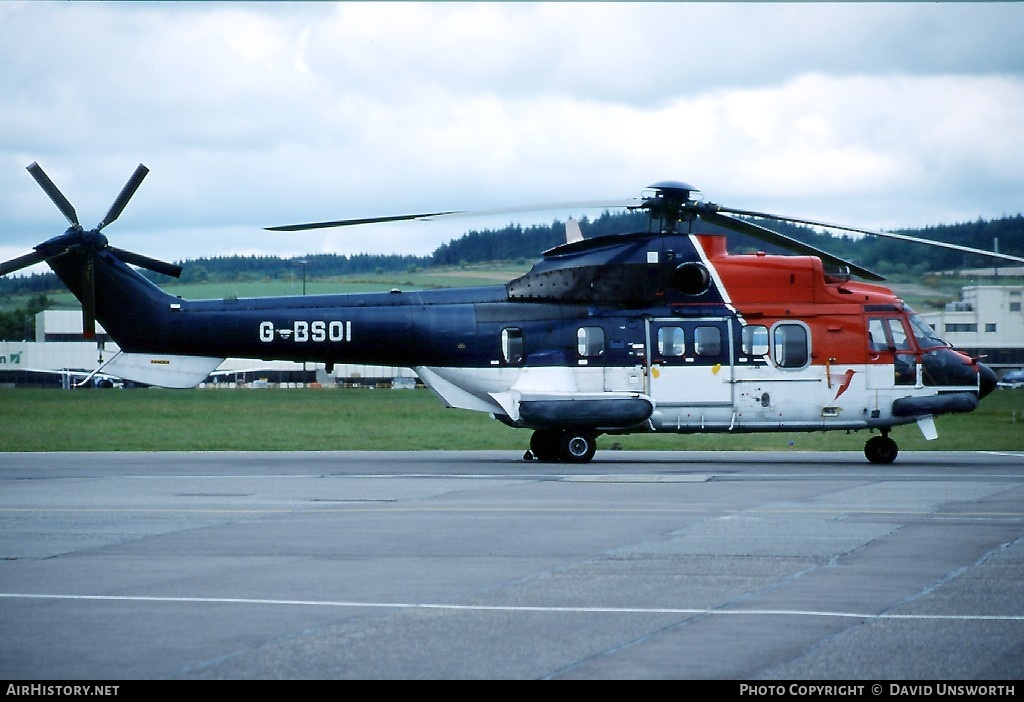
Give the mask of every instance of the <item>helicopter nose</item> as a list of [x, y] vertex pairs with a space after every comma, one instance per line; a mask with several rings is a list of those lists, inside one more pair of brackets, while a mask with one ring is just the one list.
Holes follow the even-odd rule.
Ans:
[[979, 400], [990, 394], [997, 386], [997, 377], [995, 372], [989, 367], [982, 363], [978, 363], [979, 381]]

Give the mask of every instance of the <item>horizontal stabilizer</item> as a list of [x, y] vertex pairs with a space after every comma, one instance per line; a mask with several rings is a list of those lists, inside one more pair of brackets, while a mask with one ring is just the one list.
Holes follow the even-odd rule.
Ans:
[[144, 384], [177, 389], [194, 387], [205, 380], [224, 360], [223, 358], [122, 352], [114, 356], [102, 369], [105, 374]]

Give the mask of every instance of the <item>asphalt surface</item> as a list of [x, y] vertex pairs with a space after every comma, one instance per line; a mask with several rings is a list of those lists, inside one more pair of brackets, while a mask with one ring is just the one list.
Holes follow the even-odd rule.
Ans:
[[0, 453], [0, 680], [311, 679], [668, 679], [884, 681], [1006, 681], [1024, 679], [1024, 453], [902, 453], [893, 466], [871, 466], [860, 453], [602, 452], [584, 467], [527, 462], [513, 452], [107, 453]]

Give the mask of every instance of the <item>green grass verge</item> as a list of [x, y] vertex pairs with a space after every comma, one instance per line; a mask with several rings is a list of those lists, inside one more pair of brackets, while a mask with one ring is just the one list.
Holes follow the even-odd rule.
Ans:
[[[406, 272], [392, 271], [375, 274], [308, 278], [305, 293], [311, 295], [377, 292], [398, 289], [409, 291], [453, 287], [501, 285], [525, 273], [530, 266], [513, 264], [481, 264], [464, 267], [444, 267]], [[292, 296], [302, 295], [302, 282], [300, 278], [289, 280], [273, 280], [219, 281], [183, 284], [173, 280], [161, 287], [168, 293], [192, 300], [257, 297]], [[52, 309], [80, 309], [79, 303], [67, 290], [49, 294]], [[30, 295], [0, 297], [0, 311], [7, 311], [27, 305]]]
[[[374, 450], [475, 449], [526, 450], [531, 432], [509, 428], [481, 413], [447, 408], [428, 390], [314, 389], [79, 390], [2, 388], [0, 392], [0, 451], [59, 451]], [[892, 435], [903, 450], [1024, 450], [1024, 391], [999, 390], [984, 400], [975, 413], [937, 417], [939, 440], [926, 442], [915, 425], [894, 428]], [[861, 450], [870, 433], [864, 432], [785, 432], [766, 434], [646, 435], [604, 436], [599, 439], [599, 450], [616, 444], [628, 450]]]

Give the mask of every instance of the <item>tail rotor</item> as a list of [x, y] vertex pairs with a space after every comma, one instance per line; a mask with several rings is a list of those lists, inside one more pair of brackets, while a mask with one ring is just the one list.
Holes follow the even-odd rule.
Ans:
[[0, 275], [5, 275], [41, 262], [50, 262], [67, 254], [78, 253], [86, 256], [79, 285], [71, 286], [80, 300], [83, 310], [83, 331], [86, 338], [95, 337], [96, 315], [96, 261], [99, 253], [105, 251], [124, 262], [172, 277], [179, 277], [182, 271], [180, 266], [111, 246], [101, 230], [119, 217], [149, 171], [143, 164], [139, 165], [115, 199], [104, 218], [94, 229], [86, 230], [82, 227], [75, 209], [38, 164], [33, 162], [26, 169], [65, 217], [71, 225], [65, 232], [34, 247], [33, 251], [0, 264]]

